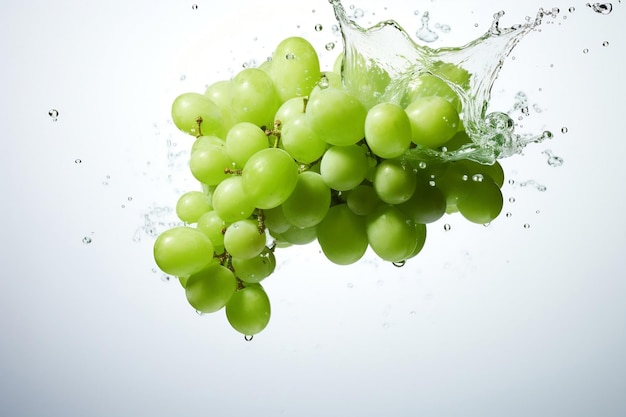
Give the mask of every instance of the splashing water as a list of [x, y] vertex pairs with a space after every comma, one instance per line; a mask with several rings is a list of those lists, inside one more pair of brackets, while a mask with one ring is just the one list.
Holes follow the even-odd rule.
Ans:
[[514, 121], [504, 112], [486, 113], [492, 87], [506, 58], [521, 39], [542, 23], [545, 17], [555, 18], [559, 13], [558, 9], [546, 10], [540, 9], [533, 20], [528, 18], [525, 23], [505, 28], [500, 27], [500, 18], [504, 15], [503, 11], [496, 13], [490, 29], [482, 36], [463, 46], [434, 49], [416, 44], [399, 24], [392, 20], [382, 22], [368, 29], [363, 28], [349, 18], [339, 0], [329, 0], [333, 7], [344, 41], [344, 59], [342, 67], [342, 79], [345, 86], [369, 108], [380, 102], [391, 102], [402, 105], [408, 87], [420, 74], [431, 74], [437, 76], [452, 88], [460, 98], [463, 110], [461, 114], [466, 130], [472, 142], [453, 151], [416, 147], [406, 152], [405, 159], [411, 161], [434, 159], [448, 161], [468, 159], [485, 164], [492, 164], [498, 159], [520, 153], [527, 144], [540, 142], [553, 136], [549, 130], [536, 135], [514, 133]]

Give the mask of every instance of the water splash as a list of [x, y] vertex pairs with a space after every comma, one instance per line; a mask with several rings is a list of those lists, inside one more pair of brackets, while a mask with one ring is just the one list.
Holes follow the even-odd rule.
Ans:
[[613, 8], [612, 3], [587, 3], [586, 6], [590, 8], [595, 12], [601, 14], [606, 15], [611, 13]]
[[382, 22], [368, 29], [363, 28], [349, 18], [339, 0], [329, 0], [333, 7], [344, 41], [344, 59], [342, 67], [342, 79], [345, 87], [356, 96], [369, 108], [380, 102], [393, 102], [402, 105], [408, 88], [417, 77], [423, 74], [433, 74], [450, 86], [460, 97], [463, 110], [461, 114], [466, 130], [472, 142], [452, 151], [431, 149], [417, 146], [404, 154], [407, 160], [437, 159], [447, 161], [468, 159], [489, 165], [498, 159], [520, 153], [527, 144], [540, 142], [553, 136], [548, 130], [540, 134], [518, 134], [514, 132], [514, 122], [505, 112], [486, 113], [493, 85], [506, 58], [522, 38], [541, 24], [545, 17], [555, 18], [559, 11], [539, 9], [534, 19], [529, 18], [523, 23], [504, 28], [499, 25], [504, 11], [496, 13], [490, 28], [484, 35], [461, 47], [450, 47], [434, 49], [416, 44], [399, 24], [392, 20]]

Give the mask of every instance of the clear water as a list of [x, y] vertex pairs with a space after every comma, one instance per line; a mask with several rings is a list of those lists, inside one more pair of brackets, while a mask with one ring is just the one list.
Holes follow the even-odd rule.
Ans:
[[[504, 28], [500, 26], [500, 18], [504, 15], [503, 11], [496, 13], [490, 28], [485, 34], [464, 46], [433, 49], [414, 42], [406, 31], [394, 20], [383, 21], [368, 29], [364, 29], [351, 19], [339, 0], [329, 0], [333, 7], [344, 42], [344, 59], [342, 67], [343, 84], [369, 108], [379, 102], [393, 102], [401, 104], [404, 92], [414, 78], [424, 73], [433, 74], [446, 82], [460, 97], [463, 109], [461, 115], [466, 131], [473, 142], [453, 151], [417, 147], [404, 154], [407, 160], [417, 161], [425, 159], [452, 160], [469, 159], [486, 164], [491, 164], [498, 159], [520, 153], [527, 144], [540, 142], [553, 136], [551, 132], [546, 131], [535, 134], [516, 134], [513, 120], [504, 112], [487, 113], [492, 88], [504, 61], [521, 39], [540, 25], [544, 19], [554, 19], [560, 11], [556, 8], [549, 10], [539, 9], [534, 19], [529, 18], [523, 23]], [[423, 14], [419, 39], [429, 41], [433, 32], [428, 29], [428, 13]]]

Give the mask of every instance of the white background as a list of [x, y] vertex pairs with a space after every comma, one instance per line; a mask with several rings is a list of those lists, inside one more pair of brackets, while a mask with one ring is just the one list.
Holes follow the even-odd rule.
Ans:
[[[338, 268], [324, 259], [316, 245], [278, 251], [278, 270], [264, 284], [273, 305], [269, 327], [249, 342], [230, 328], [222, 312], [200, 318], [187, 303], [177, 280], [167, 281], [153, 264], [151, 230], [162, 231], [175, 219], [170, 210], [182, 192], [199, 188], [185, 167], [190, 138], [176, 131], [169, 120], [170, 103], [180, 92], [203, 91], [207, 84], [229, 77], [250, 60], [262, 62], [282, 38], [298, 34], [313, 41], [327, 67], [340, 49], [340, 39], [332, 33], [333, 15], [327, 0], [293, 2], [199, 1], [160, 0], [102, 1], [57, 0], [53, 2], [4, 0], [0, 6], [1, 201], [0, 259], [4, 267], [0, 295], [0, 416], [283, 416], [626, 416], [626, 228], [624, 108], [625, 10], [617, 1], [611, 15], [596, 14], [581, 1], [500, 1], [505, 27], [522, 21], [541, 6], [560, 7], [560, 16], [523, 40], [507, 61], [493, 92], [493, 109], [509, 111], [519, 90], [525, 92], [533, 109], [520, 123], [537, 131], [550, 128], [556, 137], [502, 162], [507, 175], [504, 214], [488, 227], [473, 225], [452, 214], [431, 226], [424, 251], [400, 270], [369, 255], [356, 265]], [[421, 12], [429, 10], [432, 22], [451, 26], [432, 46], [462, 45], [486, 32], [497, 9], [478, 1], [373, 2], [353, 2], [366, 12], [360, 23], [366, 26], [393, 17], [412, 34], [419, 28]], [[547, 165], [546, 149], [565, 159], [560, 168]], [[548, 187], [545, 192], [519, 184], [530, 179]], [[326, 52], [324, 44], [336, 41], [335, 51]], [[53, 108], [60, 112], [55, 122], [47, 113]]]

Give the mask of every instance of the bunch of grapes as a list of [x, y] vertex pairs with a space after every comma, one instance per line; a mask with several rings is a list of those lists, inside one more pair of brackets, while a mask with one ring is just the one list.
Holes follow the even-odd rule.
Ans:
[[[177, 201], [176, 214], [187, 226], [174, 227], [159, 235], [154, 245], [154, 258], [161, 271], [179, 278], [191, 307], [204, 314], [225, 309], [227, 319], [234, 329], [249, 337], [265, 329], [270, 317], [270, 302], [261, 282], [275, 271], [275, 248], [317, 242], [330, 262], [345, 265], [359, 261], [369, 247], [384, 261], [400, 264], [417, 255], [425, 244], [426, 226], [448, 213], [458, 212], [472, 222], [485, 224], [497, 217], [502, 208], [503, 171], [499, 164], [483, 165], [470, 161], [447, 162], [404, 158], [406, 151], [416, 147], [453, 150], [470, 142], [459, 117], [461, 103], [453, 88], [431, 73], [416, 76], [396, 102], [361, 102], [343, 86], [340, 73], [341, 55], [332, 71], [322, 72], [316, 51], [307, 40], [295, 36], [279, 43], [272, 60], [256, 68], [245, 68], [230, 80], [216, 81], [203, 93], [184, 93], [174, 100], [171, 117], [179, 129], [195, 137], [189, 160], [190, 171], [202, 186], [202, 191], [188, 191]], [[470, 75], [458, 68], [447, 68], [458, 73], [458, 83], [467, 82]]]

